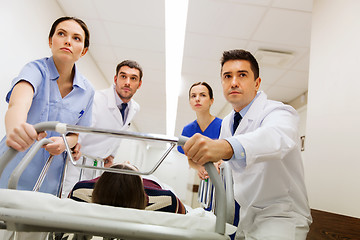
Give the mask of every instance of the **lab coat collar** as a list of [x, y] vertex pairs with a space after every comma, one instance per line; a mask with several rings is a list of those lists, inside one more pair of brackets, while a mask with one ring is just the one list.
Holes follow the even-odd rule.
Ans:
[[108, 101], [107, 100], [108, 107], [113, 113], [113, 114], [116, 118], [118, 122], [122, 122], [124, 126], [125, 125], [128, 125], [131, 121], [136, 112], [139, 111], [140, 108], [138, 104], [132, 99], [128, 102], [128, 112], [127, 117], [125, 123], [123, 123], [122, 117], [118, 107], [116, 103], [116, 97], [118, 97], [118, 96], [115, 91], [115, 86], [114, 84], [107, 90], [106, 94]]
[[259, 109], [262, 109], [264, 104], [265, 104], [267, 97], [267, 96], [263, 91], [259, 91], [256, 97], [252, 103], [252, 104], [248, 110], [246, 115], [248, 119], [254, 120], [256, 118], [261, 114], [261, 110], [260, 112]]
[[[262, 109], [265, 102], [266, 102], [267, 96], [263, 91], [259, 91], [256, 96], [254, 100], [251, 103], [244, 116], [242, 114], [242, 119], [237, 129], [234, 134], [235, 136], [237, 132], [238, 133], [245, 132], [247, 128], [248, 125], [256, 119], [257, 119], [261, 112], [259, 109]], [[235, 112], [236, 111], [233, 111], [233, 115]]]

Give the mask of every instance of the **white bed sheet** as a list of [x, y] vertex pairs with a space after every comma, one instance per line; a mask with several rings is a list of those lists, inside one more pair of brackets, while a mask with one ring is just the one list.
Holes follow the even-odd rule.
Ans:
[[[127, 222], [163, 226], [202, 231], [209, 232], [214, 232], [216, 217], [211, 213], [199, 208], [192, 210], [186, 215], [163, 212], [138, 210], [133, 209], [107, 206], [89, 203], [76, 202], [76, 201], [69, 199], [60, 199], [53, 195], [39, 192], [26, 191], [6, 189], [0, 189], [0, 208], [6, 208], [23, 210], [47, 213], [48, 214], [65, 214], [71, 216], [78, 216], [98, 219], [99, 221], [104, 220], [122, 221]], [[226, 223], [226, 234], [229, 235], [236, 231], [236, 227]]]

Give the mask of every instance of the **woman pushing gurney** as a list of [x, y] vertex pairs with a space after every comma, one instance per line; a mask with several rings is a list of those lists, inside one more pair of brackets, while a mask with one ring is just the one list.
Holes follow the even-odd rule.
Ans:
[[[44, 133], [37, 134], [32, 124], [47, 121], [58, 121], [75, 125], [90, 126], [91, 120], [91, 113], [94, 91], [91, 85], [85, 77], [80, 74], [76, 66], [75, 62], [85, 55], [89, 46], [89, 32], [85, 23], [80, 19], [69, 17], [61, 17], [53, 23], [48, 38], [52, 56], [47, 58], [36, 60], [26, 64], [19, 74], [12, 82], [11, 88], [6, 97], [9, 106], [5, 116], [6, 136], [0, 143], [0, 156], [10, 147], [23, 152], [18, 154], [7, 166], [0, 179], [0, 188], [5, 188], [11, 173], [26, 153], [28, 148], [32, 145], [35, 139], [40, 139], [44, 137]], [[39, 151], [20, 179], [18, 188], [31, 191], [40, 172], [47, 159], [54, 158], [40, 191], [57, 195], [59, 190], [66, 157], [64, 141], [57, 132], [49, 132], [48, 137], [52, 142]], [[66, 137], [71, 148], [77, 143], [78, 134], [68, 133]]]

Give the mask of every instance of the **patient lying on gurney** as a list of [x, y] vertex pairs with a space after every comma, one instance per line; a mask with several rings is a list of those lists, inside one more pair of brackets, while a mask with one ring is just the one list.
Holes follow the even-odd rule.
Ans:
[[[69, 198], [77, 201], [99, 203], [99, 204], [115, 206], [167, 212], [185, 214], [186, 212], [185, 207], [172, 191], [163, 189], [158, 182], [148, 179], [139, 177], [141, 176], [108, 172], [104, 172], [100, 177], [91, 180], [81, 181], [75, 184], [72, 190], [69, 194]], [[138, 171], [135, 167], [129, 164], [122, 163], [112, 166], [112, 168], [124, 169]]]

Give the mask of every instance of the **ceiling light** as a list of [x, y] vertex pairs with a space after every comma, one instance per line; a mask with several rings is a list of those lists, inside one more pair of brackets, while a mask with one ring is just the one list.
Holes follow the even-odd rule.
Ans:
[[175, 127], [178, 101], [181, 78], [181, 74], [183, 53], [185, 34], [186, 21], [187, 17], [188, 4], [187, 0], [178, 1], [166, 0], [165, 3], [165, 26], [166, 30], [165, 37], [166, 65], [166, 134], [172, 136], [175, 132]]

